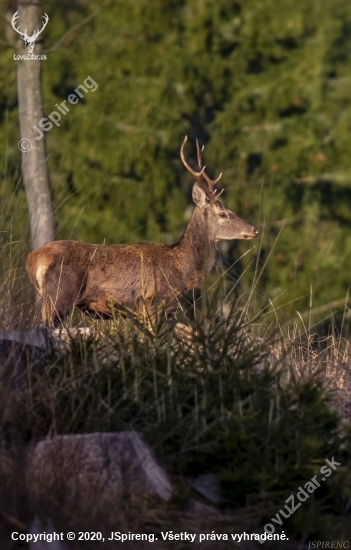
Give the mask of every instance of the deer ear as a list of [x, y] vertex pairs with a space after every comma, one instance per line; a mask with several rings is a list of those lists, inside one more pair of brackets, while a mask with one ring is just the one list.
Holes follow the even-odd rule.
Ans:
[[208, 202], [207, 196], [206, 193], [202, 187], [196, 182], [195, 181], [192, 192], [192, 196], [193, 200], [197, 206], [201, 208], [205, 206]]

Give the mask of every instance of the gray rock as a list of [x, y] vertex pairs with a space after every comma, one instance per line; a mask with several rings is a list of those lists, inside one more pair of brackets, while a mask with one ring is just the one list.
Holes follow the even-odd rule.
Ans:
[[99, 506], [107, 505], [114, 506], [120, 502], [126, 497], [154, 497], [166, 501], [170, 498], [172, 490], [170, 481], [165, 471], [157, 463], [150, 448], [145, 442], [140, 434], [128, 431], [115, 433], [94, 433], [90, 434], [57, 436], [53, 438], [40, 441], [35, 448], [32, 457], [29, 475], [29, 482], [40, 500], [41, 490], [55, 492], [60, 486], [60, 492], [68, 502], [72, 503], [72, 499], [76, 499], [77, 503], [90, 507], [89, 502], [99, 502]]
[[[53, 524], [50, 518], [45, 521], [43, 521], [40, 517], [36, 515], [29, 529], [29, 534], [34, 535], [39, 535], [44, 533], [47, 535], [51, 535], [53, 540], [50, 541], [46, 540], [33, 540], [28, 542], [28, 550], [68, 550], [67, 545], [61, 540], [57, 540], [57, 536], [61, 534], [55, 529]], [[56, 533], [56, 537], [54, 537]]]
[[204, 474], [199, 476], [198, 476], [192, 484], [192, 486], [197, 492], [203, 496], [209, 501], [216, 504], [220, 501], [221, 497], [220, 484], [218, 478], [213, 474]]
[[32, 365], [41, 360], [43, 356], [46, 352], [41, 348], [21, 343], [15, 340], [10, 340], [2, 339], [0, 342], [0, 382], [2, 388], [9, 388], [20, 391], [27, 387], [27, 368], [30, 363]]
[[52, 344], [50, 336], [48, 329], [44, 328], [38, 328], [36, 329], [17, 329], [4, 331], [0, 331], [0, 341], [5, 340], [9, 340], [18, 342], [20, 344], [31, 346], [44, 350], [48, 352], [52, 350]]
[[53, 329], [42, 327], [43, 328], [23, 329], [19, 329], [0, 331], [0, 347], [2, 341], [11, 341], [19, 345], [30, 346], [43, 353], [51, 352], [55, 350], [59, 352], [65, 352], [69, 351], [73, 340], [78, 338], [89, 339], [96, 337], [97, 333], [93, 327], [85, 327], [66, 329], [62, 327]]
[[68, 352], [71, 348], [72, 341], [79, 338], [87, 340], [98, 337], [97, 331], [92, 327], [86, 327], [72, 328], [68, 329], [61, 327], [51, 330], [52, 344], [55, 350], [59, 352]]

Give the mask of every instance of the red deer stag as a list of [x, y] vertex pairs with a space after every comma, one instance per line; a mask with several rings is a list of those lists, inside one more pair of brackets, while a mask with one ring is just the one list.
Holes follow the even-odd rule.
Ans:
[[[219, 200], [214, 187], [221, 176], [214, 181], [209, 178], [202, 163], [202, 154], [197, 141], [197, 158], [200, 170], [196, 172], [188, 164], [184, 156], [185, 137], [180, 154], [182, 162], [196, 180], [193, 187], [192, 194], [196, 207], [189, 223], [182, 237], [177, 243], [170, 245], [150, 243], [119, 244], [110, 246], [89, 244], [68, 240], [63, 240], [49, 243], [30, 253], [26, 265], [29, 276], [38, 293], [42, 319], [43, 323], [56, 325], [62, 320], [76, 307], [87, 313], [94, 313], [102, 316], [111, 315], [111, 307], [137, 310], [144, 305], [154, 305], [169, 297], [175, 297], [191, 289], [201, 287], [206, 272], [210, 270], [214, 264], [217, 241], [222, 240], [245, 239], [250, 240], [257, 237], [258, 230], [224, 207]], [[203, 184], [206, 180], [208, 188]]]

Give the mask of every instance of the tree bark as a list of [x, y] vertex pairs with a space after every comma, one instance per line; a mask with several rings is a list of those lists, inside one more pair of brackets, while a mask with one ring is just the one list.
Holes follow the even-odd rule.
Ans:
[[[18, 96], [21, 140], [22, 162], [22, 171], [29, 212], [32, 244], [33, 250], [55, 239], [55, 225], [51, 192], [50, 188], [45, 146], [45, 132], [43, 138], [39, 140], [34, 139], [33, 127], [37, 125], [44, 115], [43, 110], [41, 79], [41, 59], [17, 60]], [[28, 37], [33, 34], [34, 29], [40, 29], [42, 25], [42, 19], [43, 13], [41, 0], [37, 0], [33, 3], [29, 0], [19, 0], [18, 6], [19, 10], [19, 18], [18, 22], [21, 32], [27, 30]], [[18, 55], [26, 55], [27, 53], [24, 40], [18, 34], [17, 49]], [[41, 55], [43, 50], [42, 43], [42, 35], [39, 35], [33, 51], [33, 55]]]

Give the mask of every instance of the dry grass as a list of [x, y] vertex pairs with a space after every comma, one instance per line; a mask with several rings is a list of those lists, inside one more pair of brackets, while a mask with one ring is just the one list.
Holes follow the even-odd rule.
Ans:
[[[67, 348], [46, 357], [41, 361], [30, 361], [15, 384], [4, 377], [0, 382], [0, 436], [2, 452], [5, 456], [0, 471], [3, 481], [0, 492], [1, 529], [5, 538], [16, 523], [28, 525], [35, 514], [50, 512], [53, 521], [65, 531], [71, 528], [92, 530], [102, 524], [105, 531], [115, 530], [116, 511], [93, 507], [90, 514], [83, 513], [75, 503], [74, 509], [62, 504], [62, 486], [51, 491], [44, 503], [30, 499], [25, 477], [27, 453], [37, 441], [49, 435], [107, 431], [136, 430], [142, 432], [169, 472], [177, 489], [173, 499], [167, 506], [149, 502], [131, 506], [124, 504], [120, 524], [126, 530], [157, 533], [170, 529], [225, 532], [260, 531], [265, 523], [282, 507], [286, 498], [318, 471], [325, 458], [336, 455], [343, 465], [305, 507], [284, 524], [284, 530], [291, 535], [291, 548], [298, 540], [303, 545], [311, 537], [348, 537], [347, 517], [351, 494], [346, 481], [349, 477], [350, 441], [335, 412], [349, 396], [348, 364], [350, 359], [348, 343], [331, 336], [318, 341], [314, 335], [290, 332], [290, 339], [257, 338], [250, 324], [242, 322], [240, 305], [223, 315], [215, 292], [207, 305], [193, 318], [183, 319], [193, 331], [191, 349], [174, 333], [172, 324], [165, 321], [141, 323], [138, 318], [91, 321], [96, 338], [74, 337]], [[207, 472], [215, 473], [222, 484], [222, 505], [214, 509], [190, 488], [190, 479]], [[207, 315], [214, 310], [217, 317]], [[179, 543], [175, 548], [187, 548]]]
[[[9, 532], [28, 528], [35, 514], [49, 514], [58, 528], [80, 530], [104, 529], [159, 533], [165, 530], [223, 532], [261, 531], [264, 524], [282, 508], [286, 498], [318, 471], [325, 458], [335, 455], [343, 464], [318, 492], [283, 527], [292, 540], [284, 546], [305, 548], [308, 540], [341, 540], [349, 537], [350, 501], [350, 372], [351, 352], [348, 340], [337, 335], [331, 324], [330, 334], [321, 336], [319, 328], [301, 316], [284, 323], [273, 308], [260, 312], [254, 301], [258, 277], [255, 273], [252, 288], [241, 296], [223, 284], [211, 286], [194, 307], [182, 304], [177, 315], [193, 335], [190, 345], [165, 319], [114, 318], [110, 321], [91, 320], [77, 313], [63, 326], [72, 336], [76, 327], [84, 325], [95, 334], [94, 338], [74, 337], [58, 351], [40, 360], [27, 356], [24, 364], [9, 377], [12, 363], [3, 364], [0, 379], [0, 540], [4, 549], [22, 548], [9, 542]], [[116, 529], [116, 510], [95, 506], [88, 515], [78, 508], [62, 507], [62, 487], [51, 491], [44, 503], [31, 497], [26, 479], [27, 457], [36, 442], [48, 435], [127, 430], [140, 430], [168, 470], [176, 488], [174, 497], [168, 505], [150, 502], [124, 504], [120, 521]], [[31, 325], [34, 296], [23, 268], [28, 243], [6, 234], [2, 246], [3, 263], [0, 267], [0, 326], [2, 330]], [[221, 506], [214, 507], [190, 488], [190, 481], [200, 473], [215, 473], [222, 484], [223, 498]], [[186, 545], [171, 543], [172, 548], [187, 548]], [[241, 544], [242, 548], [252, 549], [255, 545]], [[168, 548], [163, 541], [159, 548]]]

